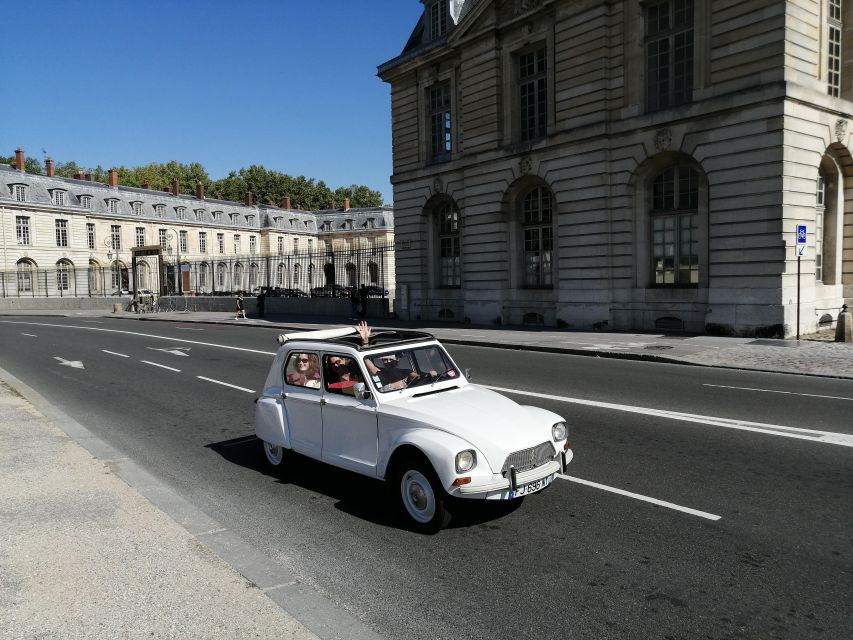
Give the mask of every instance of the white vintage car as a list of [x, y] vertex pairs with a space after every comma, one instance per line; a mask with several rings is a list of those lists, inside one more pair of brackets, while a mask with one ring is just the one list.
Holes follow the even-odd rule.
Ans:
[[268, 462], [275, 467], [284, 464], [288, 450], [391, 483], [398, 488], [392, 492], [417, 529], [434, 532], [449, 524], [448, 502], [455, 499], [508, 500], [518, 499], [546, 488], [573, 458], [563, 417], [543, 409], [520, 405], [499, 394], [470, 382], [435, 338], [428, 333], [412, 331], [378, 331], [364, 344], [355, 327], [279, 335], [280, 344], [255, 409], [255, 429]]

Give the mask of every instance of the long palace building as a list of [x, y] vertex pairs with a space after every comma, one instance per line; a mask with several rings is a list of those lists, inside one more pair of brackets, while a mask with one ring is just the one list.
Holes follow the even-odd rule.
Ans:
[[133, 288], [132, 247], [160, 246], [162, 255], [138, 257], [134, 281], [138, 290], [203, 294], [251, 290], [264, 286], [298, 289], [306, 293], [323, 288], [368, 285], [394, 296], [394, 220], [392, 207], [350, 208], [348, 200], [341, 209], [306, 211], [293, 208], [288, 197], [277, 206], [253, 203], [250, 192], [242, 203], [205, 198], [204, 187], [198, 182], [195, 195], [180, 194], [177, 181], [164, 191], [118, 185], [117, 172], [111, 169], [107, 185], [81, 175], [74, 179], [55, 176], [53, 160], [47, 160], [44, 174], [25, 173], [25, 153], [18, 148], [13, 166], [0, 166], [0, 238], [3, 254], [2, 297], [87, 296], [118, 294]]

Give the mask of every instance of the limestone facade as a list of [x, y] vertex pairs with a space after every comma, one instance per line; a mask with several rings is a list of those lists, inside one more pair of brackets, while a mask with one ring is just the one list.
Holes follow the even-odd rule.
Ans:
[[693, 332], [791, 336], [797, 328], [797, 225], [806, 225], [808, 246], [800, 260], [800, 329], [807, 333], [853, 298], [853, 163], [849, 151], [853, 104], [853, 3], [848, 0], [653, 0], [485, 0], [448, 3], [450, 19], [444, 29], [439, 19], [444, 0], [424, 0], [425, 12], [401, 55], [379, 67], [379, 75], [391, 88], [398, 314], [412, 318], [629, 330], [681, 329]]

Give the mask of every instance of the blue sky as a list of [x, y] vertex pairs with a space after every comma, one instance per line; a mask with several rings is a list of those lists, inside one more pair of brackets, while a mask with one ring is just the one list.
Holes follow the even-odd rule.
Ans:
[[249, 164], [325, 181], [332, 188], [357, 183], [379, 190], [390, 204], [391, 144], [389, 87], [376, 77], [376, 67], [400, 53], [423, 8], [419, 0], [229, 0], [28, 0], [4, 3], [0, 36], [5, 45], [0, 65], [4, 85], [0, 121], [0, 155], [10, 155], [21, 145], [29, 156], [42, 160], [44, 150], [58, 162], [73, 160], [84, 166], [136, 166], [155, 161], [201, 162], [214, 180]]

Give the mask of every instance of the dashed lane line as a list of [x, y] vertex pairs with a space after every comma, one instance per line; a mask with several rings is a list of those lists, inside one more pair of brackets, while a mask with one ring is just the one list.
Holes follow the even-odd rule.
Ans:
[[154, 362], [143, 360], [141, 360], [141, 362], [147, 364], [158, 367], [162, 368], [176, 372], [181, 372], [181, 370], [179, 369], [160, 364]]
[[699, 510], [635, 493], [598, 483], [567, 475], [557, 474], [557, 477], [569, 481], [639, 500], [692, 515], [714, 521], [720, 520], [722, 516]]
[[21, 333], [21, 335], [29, 337], [38, 337], [37, 335], [28, 333]]
[[129, 358], [131, 356], [123, 354], [103, 349], [102, 348], [102, 352], [112, 355], [113, 355], [125, 358]]
[[199, 379], [224, 386], [232, 388], [249, 393], [256, 393], [257, 390], [249, 389], [232, 384], [224, 382], [202, 376], [195, 376]]
[[853, 401], [852, 397], [846, 397], [823, 395], [778, 390], [764, 389], [712, 384], [705, 383], [703, 386], [728, 389], [750, 391], [772, 393], [810, 397], [839, 400]]

